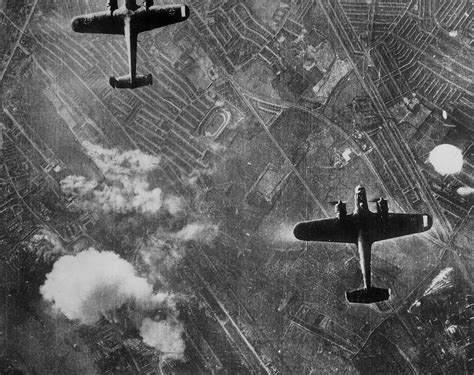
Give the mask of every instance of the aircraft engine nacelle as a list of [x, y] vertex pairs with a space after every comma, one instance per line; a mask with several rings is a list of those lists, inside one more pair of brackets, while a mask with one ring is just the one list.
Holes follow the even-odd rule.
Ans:
[[344, 218], [347, 214], [346, 203], [339, 201], [335, 206], [335, 212], [336, 212], [339, 219], [340, 219]]
[[388, 215], [388, 202], [386, 199], [382, 198], [381, 198], [376, 202], [377, 204], [377, 213], [381, 215], [383, 217], [387, 217]]

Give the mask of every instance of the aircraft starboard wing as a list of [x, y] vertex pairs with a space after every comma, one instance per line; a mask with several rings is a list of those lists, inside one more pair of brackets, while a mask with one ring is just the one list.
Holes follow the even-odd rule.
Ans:
[[123, 20], [119, 17], [115, 17], [111, 15], [110, 11], [99, 12], [75, 17], [72, 21], [72, 28], [75, 32], [84, 33], [116, 34], [124, 34], [124, 27]]
[[134, 31], [138, 33], [155, 29], [186, 20], [189, 16], [190, 12], [188, 6], [184, 5], [174, 5], [170, 6], [153, 6], [144, 11], [138, 12], [133, 15], [133, 19]]
[[296, 238], [300, 240], [307, 241], [339, 242], [348, 243], [357, 243], [357, 226], [353, 224], [352, 215], [348, 215], [342, 219], [334, 218], [317, 220], [298, 223], [294, 228], [293, 232]]
[[413, 214], [393, 213], [389, 213], [386, 219], [380, 222], [381, 228], [377, 228], [373, 233], [373, 241], [378, 241], [418, 233], [423, 232], [431, 228], [432, 224], [432, 219], [430, 215], [424, 214]]

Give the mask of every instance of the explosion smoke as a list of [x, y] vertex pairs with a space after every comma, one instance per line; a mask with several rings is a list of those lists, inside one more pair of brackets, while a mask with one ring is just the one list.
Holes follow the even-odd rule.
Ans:
[[[205, 221], [196, 223], [183, 208], [182, 199], [166, 193], [159, 187], [151, 186], [150, 181], [160, 162], [160, 158], [144, 154], [139, 150], [122, 152], [117, 149], [107, 149], [97, 145], [85, 143], [86, 150], [106, 178], [105, 182], [93, 181], [81, 176], [69, 176], [60, 182], [63, 191], [72, 198], [75, 205], [85, 211], [94, 211], [100, 218], [100, 233], [111, 233], [119, 239], [118, 245], [137, 252], [140, 271], [147, 275], [147, 280], [137, 275], [133, 266], [112, 252], [99, 252], [93, 248], [73, 256], [65, 256], [57, 261], [41, 289], [44, 299], [52, 302], [55, 309], [61, 311], [70, 319], [76, 319], [85, 324], [93, 324], [103, 316], [113, 316], [124, 305], [135, 309], [134, 321], [145, 343], [158, 349], [164, 358], [183, 359], [185, 346], [183, 325], [178, 319], [178, 313], [174, 301], [178, 298], [176, 294], [153, 294], [152, 281], [155, 286], [168, 288], [174, 281], [175, 268], [186, 253], [186, 241], [210, 242], [218, 235], [218, 226]], [[161, 313], [155, 317], [154, 310], [160, 309]]]
[[171, 297], [167, 294], [153, 294], [152, 287], [144, 278], [137, 276], [132, 265], [114, 253], [109, 251], [101, 252], [91, 248], [76, 255], [67, 255], [60, 258], [54, 265], [52, 270], [47, 276], [45, 283], [40, 289], [44, 299], [53, 303], [53, 308], [62, 312], [68, 318], [72, 320], [76, 319], [85, 324], [94, 324], [105, 314], [115, 311], [126, 303], [135, 303], [140, 309], [149, 310], [161, 305], [166, 305]]
[[457, 189], [457, 193], [462, 196], [465, 197], [469, 196], [474, 194], [474, 188], [466, 186], [462, 187], [460, 187]]
[[197, 223], [191, 223], [184, 226], [179, 232], [172, 234], [175, 238], [186, 241], [194, 240], [208, 243], [212, 241], [217, 236], [218, 232], [218, 227], [217, 225]]
[[30, 249], [36, 252], [38, 258], [42, 258], [48, 262], [56, 260], [59, 257], [67, 253], [66, 249], [65, 249], [61, 240], [57, 234], [48, 229], [41, 229], [34, 235], [32, 237], [27, 244]]
[[140, 329], [140, 334], [146, 344], [156, 348], [162, 353], [162, 359], [171, 359], [180, 360], [184, 359], [185, 343], [183, 339], [184, 329], [182, 323], [173, 318], [169, 318], [165, 320], [157, 321], [146, 317], [142, 322]]
[[423, 298], [424, 297], [437, 294], [442, 292], [453, 287], [453, 267], [447, 267], [440, 272], [432, 281], [429, 287], [426, 289], [421, 298], [415, 300], [413, 304], [409, 307], [408, 312], [411, 312], [413, 308], [420, 306]]
[[440, 272], [433, 280], [429, 287], [425, 291], [423, 296], [425, 296], [438, 293], [447, 289], [453, 287], [453, 279], [452, 275], [453, 269], [452, 267], [447, 267]]
[[463, 157], [462, 150], [453, 145], [449, 144], [442, 144], [437, 146], [430, 152], [429, 156], [429, 160], [432, 165], [437, 172], [443, 175], [454, 174], [458, 173], [461, 171], [463, 164]]
[[64, 193], [72, 197], [76, 206], [85, 211], [93, 211], [99, 213], [116, 213], [123, 214], [130, 213], [155, 214], [161, 211], [167, 211], [173, 215], [181, 211], [182, 203], [178, 197], [166, 194], [158, 187], [151, 188], [148, 179], [149, 173], [156, 169], [160, 162], [159, 158], [145, 154], [138, 150], [122, 152], [115, 148], [108, 149], [85, 142], [86, 149], [106, 178], [108, 183], [100, 183], [94, 180], [89, 180], [82, 176], [69, 176], [61, 181], [61, 187]]
[[47, 275], [45, 283], [40, 289], [44, 299], [51, 302], [55, 311], [61, 311], [68, 319], [77, 320], [84, 324], [93, 324], [97, 322], [104, 316], [110, 316], [125, 304], [130, 304], [143, 313], [150, 312], [160, 307], [170, 312], [165, 320], [157, 321], [146, 318], [142, 321], [140, 331], [145, 342], [163, 352], [163, 355], [177, 359], [183, 359], [185, 343], [182, 337], [183, 329], [182, 323], [178, 322], [174, 295], [167, 293], [153, 293], [153, 288], [144, 278], [137, 276], [135, 270], [131, 264], [114, 253], [108, 251], [100, 252], [92, 248], [75, 255], [67, 255], [62, 257], [55, 263], [51, 272]]

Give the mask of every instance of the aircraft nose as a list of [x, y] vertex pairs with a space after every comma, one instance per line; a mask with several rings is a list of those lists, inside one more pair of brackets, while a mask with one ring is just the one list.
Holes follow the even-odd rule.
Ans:
[[302, 222], [297, 224], [296, 224], [293, 229], [293, 233], [296, 239], [306, 241], [308, 236], [308, 227], [307, 223]]
[[89, 23], [91, 23], [91, 19], [89, 17], [83, 16], [79, 16], [74, 18], [73, 19], [71, 22], [71, 26], [72, 30], [79, 33], [83, 33], [86, 25]]
[[355, 190], [357, 193], [365, 191], [365, 189], [363, 185], [358, 185]]
[[79, 18], [77, 17], [71, 21], [71, 27], [73, 31], [78, 32], [80, 29], [81, 23]]

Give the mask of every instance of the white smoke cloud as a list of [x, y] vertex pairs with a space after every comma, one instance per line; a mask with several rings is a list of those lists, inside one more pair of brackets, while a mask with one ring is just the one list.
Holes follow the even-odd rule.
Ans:
[[167, 310], [168, 314], [167, 319], [155, 320], [145, 317], [140, 324], [140, 332], [145, 343], [156, 348], [163, 353], [163, 357], [184, 360], [185, 343], [183, 337], [184, 328], [182, 323], [178, 321], [175, 303], [176, 296], [168, 293], [154, 293], [153, 288], [147, 280], [137, 275], [134, 268], [131, 264], [114, 253], [108, 251], [100, 252], [92, 248], [75, 255], [66, 255], [57, 260], [40, 291], [44, 299], [52, 303], [53, 309], [62, 312], [69, 320], [78, 320], [83, 324], [93, 324], [99, 321], [103, 316], [110, 317], [121, 307], [126, 304], [134, 306], [137, 311], [145, 314], [159, 308]]
[[164, 231], [160, 229], [140, 240], [137, 246], [140, 259], [145, 267], [149, 278], [154, 282], [159, 282], [164, 286], [168, 285], [167, 276], [174, 271], [184, 257], [188, 248], [184, 242], [195, 241], [202, 243], [209, 243], [213, 241], [218, 234], [218, 226], [210, 224], [192, 223], [186, 225], [181, 229], [175, 232]]
[[167, 277], [168, 273], [174, 270], [184, 256], [186, 251], [185, 247], [180, 245], [177, 241], [168, 240], [165, 236], [160, 236], [160, 234], [156, 233], [140, 241], [138, 245], [138, 252], [141, 260], [147, 271], [148, 277], [154, 282], [160, 282], [161, 284], [166, 286], [168, 284]]
[[462, 196], [466, 197], [474, 194], [474, 188], [466, 186], [462, 187], [460, 187], [457, 189], [457, 193]]
[[52, 302], [54, 309], [62, 312], [68, 319], [77, 320], [85, 324], [92, 324], [98, 321], [105, 314], [111, 313], [127, 303], [133, 303], [141, 309], [146, 310], [152, 309], [162, 305], [167, 305], [172, 296], [165, 294], [153, 294], [153, 288], [144, 278], [137, 276], [132, 265], [114, 253], [109, 251], [101, 252], [91, 248], [76, 255], [66, 255], [56, 261], [51, 272], [47, 275], [46, 280], [40, 291], [45, 300]]
[[450, 144], [440, 144], [435, 147], [429, 154], [429, 161], [437, 172], [443, 175], [455, 174], [460, 172], [462, 169], [464, 161], [463, 158], [462, 150], [455, 146]]
[[116, 148], [107, 149], [99, 145], [93, 144], [89, 142], [85, 142], [84, 145], [88, 153], [102, 172], [105, 175], [109, 177], [127, 175], [135, 175], [146, 174], [157, 168], [160, 163], [160, 158], [150, 155], [145, 154], [139, 150], [135, 150], [121, 151]]
[[453, 287], [453, 267], [447, 267], [440, 271], [440, 272], [432, 281], [429, 287], [425, 291], [423, 295], [424, 296], [441, 292]]
[[32, 237], [27, 244], [30, 249], [36, 252], [38, 258], [42, 258], [47, 261], [54, 261], [59, 257], [66, 254], [67, 250], [65, 249], [61, 240], [57, 234], [48, 229], [45, 228], [40, 230], [34, 235]]
[[165, 320], [161, 320], [157, 321], [146, 317], [142, 322], [140, 329], [140, 335], [142, 336], [144, 343], [157, 349], [162, 353], [162, 359], [184, 360], [185, 343], [183, 338], [184, 332], [183, 324], [174, 318], [172, 317]]
[[138, 150], [128, 151], [121, 151], [115, 148], [109, 149], [89, 143], [85, 143], [86, 149], [106, 178], [108, 183], [100, 183], [94, 180], [89, 180], [82, 176], [69, 176], [61, 181], [61, 187], [64, 193], [72, 197], [76, 206], [83, 210], [104, 213], [118, 213], [123, 214], [135, 212], [146, 214], [155, 214], [161, 211], [166, 211], [174, 215], [182, 210], [182, 202], [180, 198], [165, 193], [158, 187], [151, 188], [148, 179], [149, 173], [156, 169], [160, 162], [159, 158], [145, 154]]
[[185, 241], [189, 241], [194, 240], [208, 243], [215, 239], [218, 233], [218, 226], [213, 224], [191, 223], [184, 226], [179, 232], [172, 234], [176, 238]]

